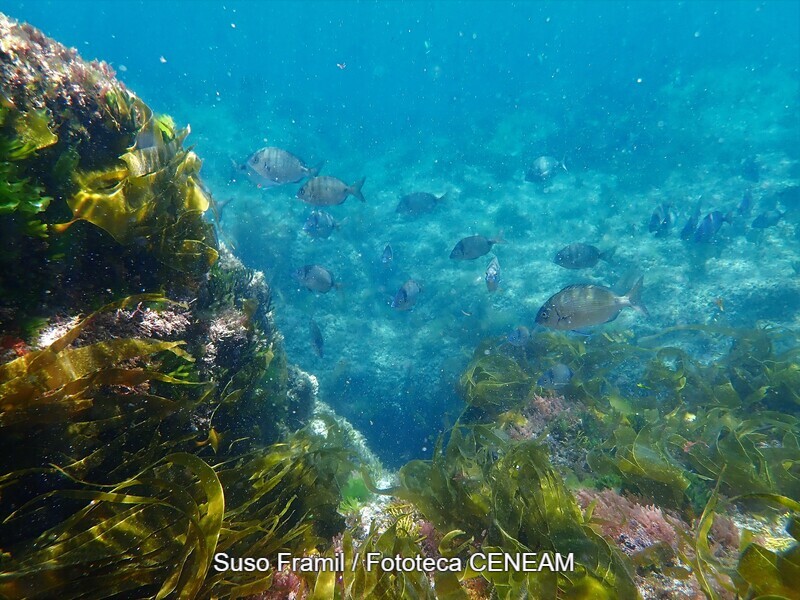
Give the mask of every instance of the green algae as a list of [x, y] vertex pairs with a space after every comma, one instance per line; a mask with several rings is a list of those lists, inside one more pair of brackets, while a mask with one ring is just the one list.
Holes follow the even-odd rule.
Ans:
[[55, 143], [58, 138], [49, 130], [47, 114], [42, 111], [26, 113], [15, 111], [4, 103], [0, 103], [0, 217], [5, 215], [15, 219], [16, 224], [23, 235], [41, 237], [47, 237], [47, 227], [37, 215], [45, 211], [52, 200], [45, 192], [44, 187], [36, 183], [25, 162], [35, 156], [38, 151]]

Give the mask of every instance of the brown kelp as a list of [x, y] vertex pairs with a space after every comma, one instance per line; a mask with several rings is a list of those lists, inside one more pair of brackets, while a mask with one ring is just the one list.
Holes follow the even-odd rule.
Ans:
[[467, 568], [460, 576], [465, 579], [483, 576], [489, 581], [499, 598], [515, 598], [528, 593], [536, 597], [613, 598], [638, 598], [631, 575], [621, 555], [584, 524], [581, 512], [562, 480], [550, 464], [545, 450], [533, 441], [513, 442], [492, 428], [482, 425], [458, 425], [451, 431], [448, 444], [438, 443], [432, 461], [412, 461], [400, 469], [400, 486], [382, 491], [409, 501], [441, 531], [451, 532], [450, 538], [461, 537], [460, 553], [463, 557], [479, 548], [483, 551], [512, 554], [524, 553], [575, 554], [575, 570], [569, 573], [544, 570], [533, 572], [499, 571], [478, 573]]
[[[539, 437], [558, 453], [559, 470], [575, 482], [575, 475], [587, 485], [613, 485], [680, 510], [688, 520], [700, 514], [695, 538], [680, 543], [678, 553], [685, 564], [693, 564], [703, 591], [712, 596], [740, 581], [732, 568], [714, 561], [706, 539], [722, 493], [753, 510], [746, 494], [794, 498], [800, 496], [800, 454], [797, 392], [798, 338], [792, 331], [763, 327], [748, 331], [706, 325], [673, 328], [636, 344], [624, 336], [602, 335], [582, 340], [548, 333], [534, 335], [522, 353], [510, 352], [503, 345], [482, 344], [461, 381], [467, 402], [473, 405], [464, 415], [488, 424], [495, 423], [518, 438], [532, 412], [526, 407], [534, 398], [535, 412], [544, 406], [534, 383], [525, 390], [522, 381], [535, 381], [537, 375], [556, 362], [567, 364], [576, 375], [562, 391], [565, 397], [581, 402], [569, 411], [555, 412]], [[780, 558], [749, 545], [742, 555], [749, 570], [751, 561], [771, 562], [772, 575], [761, 584], [766, 589], [791, 589], [778, 581], [793, 580], [791, 550]], [[577, 459], [552, 442], [567, 428], [571, 446], [584, 447]], [[681, 567], [670, 566], [672, 551], [659, 559], [651, 550], [646, 560], [680, 573]], [[700, 577], [705, 559], [705, 571], [726, 575], [710, 584]], [[713, 348], [701, 361], [688, 348]], [[505, 394], [506, 386], [523, 386], [523, 393]], [[480, 395], [487, 389], [492, 394], [488, 399]], [[471, 399], [480, 398], [479, 411]], [[776, 564], [784, 566], [778, 578]], [[498, 415], [497, 406], [508, 411]], [[669, 339], [670, 345], [655, 345]]]
[[301, 554], [314, 549], [342, 527], [336, 508], [353, 464], [334, 420], [319, 418], [326, 435], [300, 430], [284, 442], [265, 448], [255, 439], [239, 436], [216, 448], [204, 442], [201, 427], [216, 397], [216, 385], [196, 380], [193, 371], [194, 358], [183, 349], [184, 342], [136, 338], [91, 340], [91, 326], [105, 314], [136, 307], [171, 304], [162, 296], [152, 294], [126, 298], [87, 316], [48, 346], [0, 366], [0, 429], [3, 453], [0, 481], [0, 529], [4, 542], [0, 594], [9, 598], [82, 598], [129, 594], [158, 597], [241, 597], [270, 588], [271, 576], [261, 573], [219, 573], [209, 571], [215, 551], [237, 556], [273, 556], [280, 550]]

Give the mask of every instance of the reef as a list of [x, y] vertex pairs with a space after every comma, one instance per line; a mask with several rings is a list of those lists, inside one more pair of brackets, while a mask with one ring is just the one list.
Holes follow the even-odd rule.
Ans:
[[353, 468], [346, 437], [333, 417], [311, 416], [316, 396], [312, 378], [287, 364], [282, 338], [273, 323], [270, 289], [262, 273], [247, 268], [220, 243], [205, 215], [214, 204], [200, 177], [200, 159], [183, 145], [190, 128], [178, 128], [167, 115], [157, 115], [119, 81], [105, 63], [89, 63], [35, 29], [0, 16], [0, 225], [5, 247], [0, 259], [0, 434], [0, 565], [0, 596], [7, 598], [95, 597], [243, 597], [271, 587], [263, 577], [223, 577], [208, 571], [215, 550], [239, 555], [313, 550], [337, 531], [339, 494]]
[[[638, 340], [625, 331], [582, 338], [536, 332], [523, 348], [492, 338], [479, 345], [457, 385], [464, 411], [436, 444], [432, 459], [409, 461], [396, 475], [386, 474], [358, 432], [320, 400], [315, 377], [288, 363], [273, 317], [270, 289], [262, 273], [249, 269], [219, 241], [206, 215], [215, 205], [200, 177], [200, 159], [183, 145], [189, 134], [124, 87], [104, 63], [89, 63], [36, 30], [0, 16], [0, 230], [6, 243], [0, 259], [0, 541], [0, 596], [13, 599], [58, 598], [487, 598], [796, 598], [800, 585], [800, 422], [800, 372], [797, 333], [775, 328], [745, 330], [703, 325], [678, 327]], [[299, 557], [345, 558], [345, 571], [215, 571], [214, 555], [274, 559], [280, 551]], [[478, 553], [574, 556], [571, 570], [482, 570], [468, 558]], [[369, 553], [396, 559], [451, 561], [461, 569], [395, 570], [367, 566]], [[560, 362], [575, 374], [557, 393], [537, 386], [539, 375]]]

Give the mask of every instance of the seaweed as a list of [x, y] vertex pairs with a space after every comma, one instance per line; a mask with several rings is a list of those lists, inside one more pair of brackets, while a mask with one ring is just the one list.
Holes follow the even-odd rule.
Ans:
[[[190, 150], [184, 150], [182, 144], [190, 129], [173, 130], [170, 120], [150, 115], [137, 132], [133, 146], [109, 167], [101, 170], [75, 172], [74, 185], [77, 189], [66, 201], [73, 214], [72, 220], [52, 226], [54, 231], [63, 233], [77, 221], [87, 221], [104, 230], [122, 245], [141, 243], [163, 263], [180, 271], [205, 273], [217, 259], [216, 240], [211, 226], [201, 218], [210, 205], [210, 196], [199, 181], [200, 159]], [[137, 98], [132, 104], [140, 103], [142, 113], [149, 113]]]
[[37, 151], [52, 145], [57, 141], [57, 137], [49, 130], [47, 114], [43, 111], [19, 112], [0, 102], [0, 216], [12, 216], [17, 219], [19, 228], [23, 235], [41, 237], [47, 237], [47, 227], [36, 215], [46, 210], [53, 198], [45, 194], [44, 187], [32, 180], [32, 175], [25, 169], [25, 161], [35, 155]]
[[[378, 566], [366, 569], [366, 553], [377, 553], [384, 557], [414, 557], [420, 554], [419, 546], [415, 538], [406, 534], [395, 523], [380, 534], [374, 524], [367, 536], [355, 550], [352, 537], [347, 531], [344, 536], [342, 547], [345, 557], [346, 567], [342, 574], [341, 589], [341, 598], [365, 598], [426, 599], [432, 600], [443, 597], [435, 594], [425, 573], [420, 571], [386, 571]], [[321, 599], [335, 598], [333, 581], [326, 582], [326, 587], [317, 586], [312, 597]], [[350, 567], [355, 564], [355, 568]]]
[[489, 412], [502, 412], [520, 404], [530, 384], [530, 378], [513, 359], [499, 354], [479, 355], [471, 362], [459, 380], [459, 388], [462, 395], [469, 406]]
[[185, 298], [202, 287], [203, 277], [218, 258], [217, 242], [213, 227], [202, 217], [212, 201], [200, 178], [200, 160], [191, 149], [182, 147], [190, 128], [178, 129], [169, 117], [154, 115], [144, 102], [115, 80], [113, 72], [105, 63], [86, 63], [72, 51], [49, 39], [30, 26], [18, 24], [0, 14], [3, 43], [0, 53], [0, 233], [5, 241], [0, 261], [0, 325], [13, 327], [15, 335], [22, 333], [18, 324], [47, 314], [51, 307], [67, 305], [89, 310], [114, 297], [165, 286], [171, 296]]
[[375, 492], [388, 493], [409, 501], [440, 530], [477, 540], [483, 551], [514, 553], [526, 552], [575, 554], [576, 570], [571, 573], [543, 571], [524, 573], [499, 572], [485, 573], [466, 572], [464, 578], [482, 576], [489, 580], [500, 598], [516, 598], [527, 593], [539, 597], [556, 597], [556, 589], [570, 597], [637, 598], [638, 594], [624, 559], [585, 524], [575, 500], [549, 462], [547, 451], [533, 441], [513, 442], [485, 425], [455, 425], [445, 446], [440, 439], [431, 461], [413, 461], [400, 469], [400, 485], [389, 490], [377, 490], [365, 474], [365, 479]]

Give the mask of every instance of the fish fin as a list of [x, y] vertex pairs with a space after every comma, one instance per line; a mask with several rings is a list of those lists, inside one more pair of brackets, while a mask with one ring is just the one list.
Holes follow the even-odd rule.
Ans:
[[439, 203], [443, 202], [444, 201], [448, 198], [448, 192], [446, 192], [441, 195], [442, 196], [436, 197], [436, 202]]
[[238, 163], [237, 161], [232, 158], [231, 157], [230, 162], [234, 170], [238, 172], [246, 172], [247, 169], [246, 164], [242, 163]]
[[308, 178], [312, 178], [317, 176], [324, 166], [327, 161], [323, 160], [315, 166], [308, 168]]
[[231, 197], [222, 201], [214, 201], [214, 205], [216, 209], [216, 220], [219, 221], [223, 214], [223, 212], [226, 207], [235, 197]]
[[593, 333], [590, 329], [586, 328], [582, 328], [578, 329], [568, 330], [572, 333], [577, 334], [581, 336], [588, 337], [590, 337]]
[[566, 165], [566, 153], [565, 153], [562, 158], [562, 160], [560, 163], [560, 165], [565, 172], [569, 172]]
[[625, 296], [630, 307], [646, 316], [649, 316], [649, 312], [641, 300], [641, 296], [643, 280], [643, 276], [640, 276], [633, 285], [629, 292]]
[[499, 244], [497, 243], [503, 244], [507, 243], [507, 241], [504, 237], [504, 233], [501, 229], [496, 236], [493, 239], [489, 240], [492, 244]]
[[612, 260], [617, 248], [616, 246], [615, 246], [608, 249], [603, 252], [601, 252], [599, 258], [609, 263], [612, 263]]
[[362, 177], [360, 180], [353, 184], [349, 188], [349, 193], [351, 194], [362, 202], [365, 202], [365, 199], [363, 195], [361, 190], [364, 183], [365, 183], [366, 177]]

